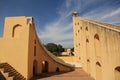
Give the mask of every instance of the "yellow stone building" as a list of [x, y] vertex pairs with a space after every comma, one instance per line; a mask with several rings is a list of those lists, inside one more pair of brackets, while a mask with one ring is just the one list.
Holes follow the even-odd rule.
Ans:
[[72, 56], [72, 52], [70, 48], [66, 48], [64, 52], [61, 52], [61, 56]]
[[[32, 17], [27, 17], [23, 16], [17, 17], [6, 17], [5, 20], [3, 37], [0, 38], [0, 74], [2, 73], [7, 80], [29, 80], [34, 75], [46, 72], [50, 72], [69, 71], [74, 70], [75, 66], [77, 68], [81, 66], [84, 70], [85, 71], [96, 80], [120, 80], [120, 26], [115, 25], [97, 21], [83, 18], [79, 17], [77, 12], [73, 12], [73, 20], [74, 40], [74, 55], [76, 56], [59, 57], [59, 58], [56, 57], [46, 50], [46, 49], [42, 44], [37, 35], [35, 30], [34, 21]], [[76, 64], [77, 63], [77, 65], [71, 65], [67, 63], [72, 63]], [[80, 64], [82, 65], [78, 65], [78, 64]]]
[[[6, 17], [5, 20], [4, 29], [4, 33], [3, 37], [0, 38], [0, 70], [7, 80], [29, 80], [33, 75], [46, 72], [54, 72], [65, 71], [69, 71], [73, 70], [73, 66], [64, 62], [63, 60], [57, 58], [46, 50], [44, 46], [42, 44], [37, 36], [34, 25], [33, 18], [31, 17], [19, 16], [21, 17]], [[4, 71], [8, 72], [9, 73], [4, 73]], [[11, 77], [7, 76], [10, 75], [11, 75]]]
[[82, 63], [81, 64], [84, 70], [96, 80], [120, 80], [120, 26], [115, 25], [106, 23], [93, 20], [83, 18], [79, 17], [77, 12], [74, 12], [73, 15], [73, 20], [74, 38], [74, 51], [76, 58], [76, 62]]

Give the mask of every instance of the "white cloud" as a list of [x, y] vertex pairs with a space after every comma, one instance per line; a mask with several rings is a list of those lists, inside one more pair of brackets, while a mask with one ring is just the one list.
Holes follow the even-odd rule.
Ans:
[[120, 8], [119, 8], [116, 10], [112, 11], [108, 14], [104, 15], [101, 19], [103, 19], [115, 16], [119, 14], [120, 14]]
[[[52, 42], [59, 44], [61, 44], [65, 47], [73, 47], [73, 36], [72, 25], [72, 21], [73, 20], [69, 21], [70, 17], [72, 19], [72, 12], [75, 10], [77, 10], [80, 14], [84, 12], [85, 13], [80, 16], [90, 18], [92, 19], [104, 21], [112, 23], [120, 23], [119, 20], [120, 22], [120, 8], [115, 8], [112, 6], [107, 6], [106, 7], [107, 3], [103, 5], [97, 6], [96, 4], [102, 3], [105, 1], [103, 0], [65, 0], [65, 1], [61, 6], [56, 9], [58, 9], [57, 14], [58, 12], [59, 18], [57, 20], [47, 24], [43, 27], [45, 27], [44, 30], [39, 29], [37, 30], [38, 32], [38, 36], [43, 40], [41, 41], [45, 43]], [[84, 10], [90, 9], [88, 8], [92, 6], [93, 5], [94, 5], [92, 9], [87, 12], [87, 11]]]
[[69, 8], [72, 6], [72, 2], [75, 2], [72, 0], [66, 0], [59, 9], [58, 13], [59, 15], [59, 19], [50, 23], [46, 24], [44, 30], [40, 30], [39, 28], [38, 35], [40, 39], [41, 39], [43, 43], [53, 42], [57, 44], [61, 44], [65, 47], [73, 47], [73, 35], [72, 24], [72, 20], [70, 23], [69, 18], [73, 19], [72, 18], [72, 13], [74, 9]]
[[[118, 8], [116, 3], [116, 6], [110, 6], [114, 3], [115, 3], [115, 1], [111, 1], [111, 4], [110, 2], [104, 4], [104, 3], [100, 6], [96, 6], [96, 8], [94, 9], [92, 9], [88, 12], [87, 12], [81, 16], [88, 18], [98, 20], [105, 22], [116, 24], [118, 24], [119, 23], [120, 25], [120, 10], [119, 6]], [[109, 6], [108, 4], [109, 3]]]
[[120, 8], [115, 9], [117, 10], [112, 10], [111, 12], [106, 14], [101, 17], [101, 20], [105, 21], [116, 24], [116, 23], [120, 23]]
[[[71, 40], [72, 43], [73, 39], [72, 41], [73, 37], [72, 28], [72, 24], [66, 23], [68, 24], [61, 24], [63, 23], [55, 24], [56, 22], [51, 23], [53, 24], [47, 25], [45, 26], [45, 30], [40, 32], [40, 34], [39, 35], [42, 40], [44, 40], [44, 43], [52, 42], [59, 43], [59, 44], [64, 43], [63, 45], [64, 47], [68, 47], [68, 45], [65, 44], [64, 41], [69, 40]], [[71, 48], [72, 46], [73, 45], [70, 46]]]

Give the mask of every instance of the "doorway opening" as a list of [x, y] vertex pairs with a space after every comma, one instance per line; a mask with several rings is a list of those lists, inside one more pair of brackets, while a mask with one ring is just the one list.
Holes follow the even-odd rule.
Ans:
[[58, 66], [56, 69], [56, 72], [60, 72], [60, 70]]
[[33, 75], [36, 75], [37, 73], [37, 61], [35, 59], [33, 62]]
[[49, 66], [47, 61], [43, 61], [42, 64], [42, 71], [43, 73], [47, 73], [48, 71], [48, 66]]

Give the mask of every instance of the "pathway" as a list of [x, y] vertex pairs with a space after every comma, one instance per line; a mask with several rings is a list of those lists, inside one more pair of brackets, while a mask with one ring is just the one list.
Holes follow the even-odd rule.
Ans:
[[[65, 72], [67, 73], [64, 72], [60, 73], [62, 72], [56, 73], [45, 73], [41, 74], [38, 76], [36, 76], [37, 80], [95, 80], [93, 79], [85, 72], [81, 69], [79, 70], [72, 71], [70, 72]], [[36, 80], [35, 78], [34, 80]], [[32, 78], [32, 80], [33, 80], [33, 79]]]

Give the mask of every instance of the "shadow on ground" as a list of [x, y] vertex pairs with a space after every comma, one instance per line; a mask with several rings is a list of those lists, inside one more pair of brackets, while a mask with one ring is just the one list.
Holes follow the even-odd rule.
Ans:
[[56, 75], [58, 75], [71, 72], [73, 71], [69, 71], [67, 72], [55, 72], [43, 73], [36, 75], [35, 75], [29, 80], [35, 80], [44, 78], [49, 77]]

